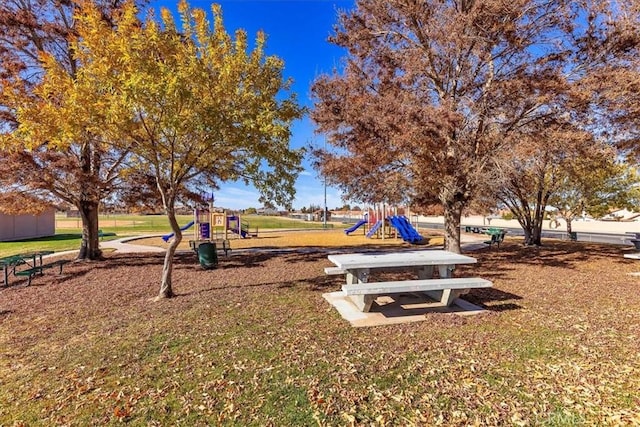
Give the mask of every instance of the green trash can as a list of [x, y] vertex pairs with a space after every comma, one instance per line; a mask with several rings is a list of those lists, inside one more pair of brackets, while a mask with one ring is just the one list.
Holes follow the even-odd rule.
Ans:
[[569, 232], [569, 237], [571, 241], [577, 241], [577, 232], [571, 232], [570, 234]]
[[216, 244], [212, 243], [203, 243], [198, 246], [198, 256], [200, 265], [205, 269], [215, 269], [218, 263]]

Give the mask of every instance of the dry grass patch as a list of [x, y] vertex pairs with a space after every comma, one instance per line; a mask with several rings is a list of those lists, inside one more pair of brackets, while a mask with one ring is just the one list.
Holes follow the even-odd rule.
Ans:
[[474, 290], [467, 299], [488, 308], [491, 313], [470, 318], [430, 314], [425, 322], [368, 329], [351, 328], [321, 297], [323, 292], [339, 289], [340, 278], [323, 276], [323, 268], [330, 265], [324, 251], [234, 253], [215, 270], [204, 271], [197, 267], [194, 254], [186, 252], [178, 257], [173, 278], [178, 297], [156, 303], [149, 301], [158, 291], [163, 255], [110, 255], [104, 263], [72, 263], [62, 276], [46, 275], [27, 288], [20, 282], [0, 290], [0, 425], [109, 425], [124, 422], [139, 425], [640, 425], [640, 356], [637, 350], [640, 339], [640, 279], [626, 274], [640, 269], [640, 263], [624, 260], [619, 247], [555, 242], [536, 250], [509, 243], [499, 250], [478, 250], [479, 265], [462, 267], [459, 274], [473, 274], [494, 281], [494, 289]]
[[[266, 249], [271, 248], [320, 247], [324, 248], [356, 246], [360, 247], [373, 246], [393, 246], [414, 247], [442, 245], [443, 240], [442, 236], [432, 231], [428, 232], [421, 230], [423, 236], [425, 236], [425, 241], [423, 245], [411, 245], [405, 242], [401, 238], [389, 237], [384, 239], [378, 238], [366, 238], [362, 231], [358, 230], [350, 235], [346, 235], [342, 229], [312, 230], [299, 230], [291, 231], [287, 230], [261, 231], [258, 237], [244, 239], [236, 238], [233, 234], [229, 233], [230, 244], [232, 249], [262, 248]], [[154, 246], [167, 248], [168, 244], [158, 237], [135, 240], [135, 244]], [[179, 250], [189, 250], [189, 240], [193, 238], [193, 234], [185, 231]]]

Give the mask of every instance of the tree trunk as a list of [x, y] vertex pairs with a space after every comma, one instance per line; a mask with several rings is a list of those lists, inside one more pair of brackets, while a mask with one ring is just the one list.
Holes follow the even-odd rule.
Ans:
[[535, 204], [535, 208], [532, 209], [525, 199], [519, 198], [518, 201], [519, 205], [515, 204], [506, 203], [516, 218], [523, 229], [525, 246], [541, 246], [541, 236], [546, 204], [548, 197], [539, 192]]
[[534, 221], [533, 228], [532, 226], [532, 231], [529, 242], [527, 242], [527, 245], [530, 245], [541, 246], [542, 221]]
[[176, 250], [182, 240], [182, 234], [173, 209], [167, 209], [167, 215], [174, 235], [168, 248], [165, 255], [160, 291], [158, 297], [160, 299], [170, 298], [175, 295], [172, 288], [172, 282], [173, 260]]
[[527, 245], [541, 246], [541, 239], [543, 223], [544, 222], [547, 202], [549, 196], [548, 192], [538, 191], [536, 201], [533, 218], [531, 218], [532, 227], [532, 231], [531, 238]]
[[176, 242], [178, 242], [175, 235], [174, 238], [166, 251], [163, 268], [162, 275], [160, 291], [158, 297], [159, 299], [170, 298], [175, 295], [172, 288], [172, 281], [173, 259], [177, 246]]
[[543, 221], [544, 217], [538, 217], [539, 213], [536, 211], [533, 218], [529, 217], [525, 218], [522, 220], [519, 219], [519, 222], [523, 229], [524, 235], [524, 244], [527, 246], [541, 246], [541, 237]]
[[462, 213], [464, 205], [461, 201], [454, 201], [444, 204], [444, 249], [456, 253], [461, 253], [460, 238], [460, 226]]
[[525, 226], [521, 224], [522, 226], [524, 237], [524, 245], [530, 245], [532, 241], [533, 237], [532, 238], [533, 234], [532, 229], [530, 226]]
[[572, 220], [569, 218], [565, 218], [566, 222], [566, 229], [569, 236], [571, 235], [572, 231]]
[[78, 206], [82, 221], [82, 240], [80, 250], [78, 255], [78, 259], [87, 260], [95, 260], [102, 259], [102, 252], [99, 246], [99, 240], [98, 229], [99, 225], [98, 218], [98, 203], [93, 201], [81, 201]]

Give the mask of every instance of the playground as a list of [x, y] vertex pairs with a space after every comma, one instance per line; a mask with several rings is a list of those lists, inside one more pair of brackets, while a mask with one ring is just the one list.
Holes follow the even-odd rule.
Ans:
[[[552, 240], [534, 252], [507, 238], [498, 251], [487, 246], [473, 251], [479, 264], [459, 267], [461, 275], [470, 271], [493, 282], [494, 288], [474, 290], [464, 298], [487, 309], [485, 314], [469, 317], [432, 313], [421, 322], [373, 328], [351, 328], [321, 295], [339, 288], [342, 278], [324, 275], [328, 253], [363, 249], [385, 251], [413, 247], [401, 239], [368, 239], [363, 236], [346, 236], [343, 231], [279, 232], [237, 242], [255, 242], [252, 250], [235, 249], [215, 270], [200, 270], [193, 250], [178, 253], [173, 276], [177, 298], [153, 304], [162, 267], [162, 253], [108, 253], [105, 263], [67, 263], [62, 274], [40, 276], [29, 286], [18, 283], [0, 289], [0, 424], [146, 424], [236, 425], [240, 424], [307, 425], [391, 424], [424, 425], [640, 425], [640, 356], [636, 350], [640, 328], [637, 262], [623, 258], [627, 247]], [[439, 240], [436, 232], [420, 230], [435, 245]], [[332, 235], [336, 242], [319, 247], [319, 242]], [[271, 251], [283, 245], [287, 251]]]
[[417, 224], [412, 224], [407, 216], [398, 213], [398, 208], [391, 207], [384, 204], [376, 204], [371, 207], [366, 209], [361, 218], [353, 226], [344, 229], [345, 235], [350, 235], [361, 228], [366, 238], [378, 238], [384, 240], [386, 236], [400, 238], [405, 242], [417, 244], [427, 244], [428, 242], [417, 230]]

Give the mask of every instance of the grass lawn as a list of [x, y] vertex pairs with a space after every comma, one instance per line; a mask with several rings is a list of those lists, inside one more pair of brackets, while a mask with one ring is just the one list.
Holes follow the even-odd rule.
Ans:
[[[58, 217], [56, 221], [57, 232], [55, 236], [9, 242], [0, 242], [0, 257], [10, 256], [23, 252], [42, 250], [52, 250], [56, 252], [79, 249], [81, 240], [81, 219]], [[144, 216], [132, 215], [106, 215], [100, 217], [100, 228], [105, 232], [114, 232], [116, 236], [103, 237], [105, 241], [123, 237], [145, 234], [170, 233], [170, 227], [165, 216], [151, 215]], [[243, 222], [248, 221], [252, 233], [257, 227], [259, 231], [287, 228], [287, 229], [321, 229], [324, 224], [316, 222], [309, 222], [281, 217], [274, 217], [253, 215], [241, 216]], [[194, 218], [189, 215], [182, 215], [178, 217], [180, 226], [185, 225]], [[191, 228], [185, 231], [185, 239], [189, 240], [193, 229]], [[328, 224], [332, 228], [334, 224]]]
[[[105, 231], [116, 232], [122, 234], [131, 234], [164, 233], [170, 231], [170, 226], [165, 215], [101, 215], [99, 219], [99, 227]], [[277, 229], [281, 228], [294, 229], [302, 229], [323, 228], [322, 222], [311, 222], [277, 216], [247, 215], [241, 215], [241, 220], [248, 223], [251, 229]], [[81, 231], [81, 220], [78, 218], [69, 218], [58, 216], [56, 219], [56, 228], [60, 231], [73, 231], [77, 232]], [[182, 227], [193, 220], [193, 215], [177, 215], [178, 222]], [[330, 223], [328, 227], [334, 227]]]
[[327, 252], [234, 252], [215, 270], [199, 270], [194, 254], [186, 252], [177, 258], [173, 278], [177, 298], [156, 303], [149, 300], [158, 293], [163, 254], [108, 254], [105, 262], [68, 264], [62, 277], [46, 273], [27, 288], [21, 282], [0, 288], [0, 425], [174, 425], [196, 426], [217, 425], [543, 425], [547, 426], [640, 425], [640, 301], [640, 278], [627, 274], [640, 270], [640, 263], [623, 259], [622, 247], [548, 240], [543, 248], [530, 249], [509, 240], [499, 249], [473, 251], [480, 263], [459, 268], [457, 274], [484, 277], [494, 282], [494, 288], [474, 290], [464, 298], [489, 309], [485, 314], [469, 317], [429, 313], [424, 322], [372, 328], [351, 328], [322, 297], [322, 293], [339, 289], [341, 277], [323, 275]]

